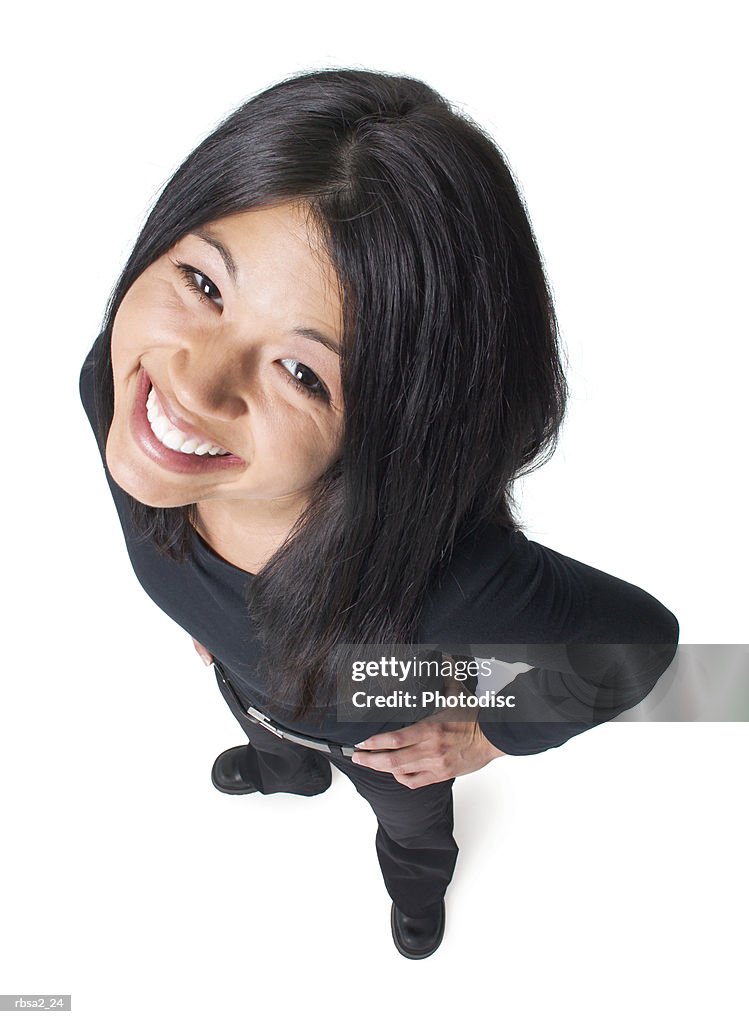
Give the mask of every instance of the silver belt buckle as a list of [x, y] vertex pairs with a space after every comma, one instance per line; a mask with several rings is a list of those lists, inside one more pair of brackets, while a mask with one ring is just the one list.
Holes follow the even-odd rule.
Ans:
[[[323, 752], [331, 753], [331, 747], [327, 741], [314, 739], [281, 728], [272, 724], [270, 719], [249, 703], [246, 708], [246, 713], [252, 717], [262, 726], [278, 737]], [[341, 746], [341, 751], [344, 756], [351, 757], [354, 752], [354, 746]]]
[[284, 739], [321, 751], [325, 751], [329, 752], [329, 745], [327, 742], [306, 737], [284, 729], [273, 724], [268, 716], [265, 715], [251, 705], [247, 705], [246, 712], [253, 717], [261, 725], [273, 733], [278, 737]]
[[278, 728], [271, 724], [270, 719], [252, 706], [250, 704], [246, 709], [246, 713], [257, 720], [259, 724], [281, 738], [283, 738], [282, 731]]

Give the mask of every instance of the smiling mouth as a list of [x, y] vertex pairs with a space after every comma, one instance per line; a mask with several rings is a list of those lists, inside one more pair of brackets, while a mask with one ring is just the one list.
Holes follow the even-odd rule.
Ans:
[[222, 457], [233, 454], [213, 440], [197, 433], [188, 432], [181, 427], [173, 423], [159, 401], [158, 397], [152, 383], [149, 378], [148, 384], [149, 388], [146, 404], [147, 417], [153, 434], [164, 447], [176, 452], [200, 456]]

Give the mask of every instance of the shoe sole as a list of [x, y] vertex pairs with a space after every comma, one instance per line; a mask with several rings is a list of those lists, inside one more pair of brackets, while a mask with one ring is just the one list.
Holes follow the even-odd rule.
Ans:
[[[249, 788], [233, 789], [224, 788], [222, 785], [218, 784], [212, 775], [211, 780], [214, 786], [219, 791], [231, 795], [245, 795], [259, 792], [256, 787]], [[328, 789], [316, 791], [311, 793], [285, 793], [283, 790], [284, 795], [296, 795], [306, 797], [321, 795]]]
[[230, 789], [220, 785], [212, 775], [211, 780], [214, 786], [219, 791], [231, 795], [244, 795], [258, 792], [257, 788], [253, 786], [249, 786], [241, 788], [234, 788]]
[[433, 954], [441, 944], [444, 935], [446, 915], [444, 905], [442, 907], [442, 917], [440, 929], [433, 945], [429, 950], [419, 953], [415, 953], [402, 946], [398, 939], [395, 921], [395, 903], [393, 902], [391, 906], [391, 913], [390, 917], [391, 925], [391, 931], [396, 948], [400, 954], [409, 959], [423, 959]]

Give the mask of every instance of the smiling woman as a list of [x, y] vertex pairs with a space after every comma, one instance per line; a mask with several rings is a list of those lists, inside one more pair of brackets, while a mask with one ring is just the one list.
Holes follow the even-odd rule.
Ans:
[[[219, 688], [250, 741], [217, 757], [211, 779], [222, 793], [321, 793], [330, 785], [332, 764], [349, 778], [377, 815], [376, 851], [391, 901], [391, 927], [397, 950], [408, 958], [428, 957], [441, 942], [445, 921], [444, 896], [456, 863], [451, 784], [504, 754], [534, 754], [549, 750], [640, 702], [676, 654], [679, 626], [674, 614], [642, 589], [524, 538], [514, 510], [512, 484], [553, 452], [564, 415], [567, 393], [550, 290], [525, 206], [501, 152], [480, 128], [422, 81], [370, 71], [334, 69], [301, 74], [266, 89], [231, 113], [181, 164], [152, 209], [110, 298], [101, 331], [83, 365], [79, 384], [136, 573], [148, 594], [213, 659]], [[478, 645], [522, 645], [508, 660], [528, 667], [507, 689], [503, 713], [376, 722], [340, 715], [339, 681], [351, 678], [352, 655], [420, 643], [458, 654]]]
[[195, 527], [208, 542], [250, 563], [287, 536], [309, 500], [310, 490], [339, 452], [343, 412], [339, 357], [332, 336], [340, 332], [341, 307], [335, 275], [311, 236], [309, 223], [299, 204], [284, 203], [231, 215], [209, 225], [211, 230], [190, 232], [142, 272], [121, 301], [112, 324], [111, 352], [116, 404], [105, 453], [113, 480], [143, 505], [154, 507], [195, 506]]

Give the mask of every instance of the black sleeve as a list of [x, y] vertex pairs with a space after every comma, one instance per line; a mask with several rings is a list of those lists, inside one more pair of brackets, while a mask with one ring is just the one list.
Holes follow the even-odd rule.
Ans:
[[624, 712], [644, 699], [673, 660], [678, 646], [679, 624], [674, 614], [647, 591], [529, 539], [520, 532], [493, 528], [478, 534], [431, 606], [431, 622], [428, 639], [449, 652], [533, 666], [500, 690], [503, 696], [514, 696], [515, 707], [485, 707], [479, 711], [479, 725], [489, 742], [509, 755], [538, 754]]
[[94, 359], [97, 346], [102, 340], [102, 335], [99, 335], [85, 359], [79, 375], [79, 393], [82, 404], [92, 429], [103, 464], [106, 470], [105, 452], [106, 440], [98, 426], [95, 396], [94, 371]]
[[79, 392], [81, 401], [95, 438], [106, 480], [109, 487], [128, 548], [131, 543], [138, 541], [137, 534], [133, 527], [130, 496], [116, 483], [109, 470], [106, 460], [106, 444], [109, 424], [99, 421], [99, 412], [97, 405], [95, 366], [95, 358], [99, 346], [107, 343], [104, 335], [100, 333], [82, 365], [79, 377]]

